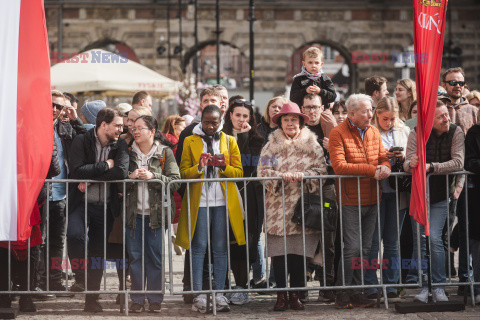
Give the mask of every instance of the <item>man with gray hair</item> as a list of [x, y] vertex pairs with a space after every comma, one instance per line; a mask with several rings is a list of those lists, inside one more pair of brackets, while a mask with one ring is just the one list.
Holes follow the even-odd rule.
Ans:
[[[381, 183], [378, 187], [379, 193], [377, 197], [377, 182], [386, 178], [391, 174], [390, 165], [378, 129], [371, 125], [373, 100], [370, 96], [363, 94], [353, 94], [346, 102], [348, 114], [348, 119], [333, 129], [330, 135], [329, 153], [335, 174], [364, 176], [364, 178], [345, 178], [336, 182], [336, 186], [342, 208], [341, 223], [343, 230], [344, 262], [339, 264], [337, 272], [337, 285], [358, 285], [362, 283], [360, 269], [366, 267], [360, 257], [368, 258], [377, 216], [377, 208], [381, 193]], [[349, 292], [341, 291], [337, 294], [336, 302], [337, 308], [368, 307], [372, 306], [376, 302], [367, 298], [358, 290], [349, 290]], [[342, 277], [344, 269], [344, 283]]]

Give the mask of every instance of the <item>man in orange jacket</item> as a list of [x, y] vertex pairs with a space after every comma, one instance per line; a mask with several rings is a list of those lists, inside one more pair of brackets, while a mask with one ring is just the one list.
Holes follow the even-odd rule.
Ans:
[[[381, 191], [381, 184], [378, 185], [379, 196], [377, 197], [377, 183], [391, 175], [390, 165], [383, 146], [381, 136], [377, 128], [371, 126], [371, 120], [373, 116], [372, 107], [373, 101], [371, 97], [363, 94], [353, 94], [346, 102], [348, 116], [347, 120], [333, 129], [330, 135], [329, 151], [334, 172], [338, 175], [352, 175], [367, 176], [363, 178], [346, 178], [341, 180], [341, 191], [339, 180], [336, 181], [337, 192], [342, 210], [343, 241], [344, 245], [344, 284], [342, 278], [342, 264], [339, 265], [337, 272], [337, 285], [361, 285], [361, 268], [365, 268], [370, 264], [362, 264], [360, 257], [368, 258], [375, 226]], [[373, 305], [376, 301], [368, 299], [357, 290], [351, 290], [347, 292], [339, 292], [336, 299], [337, 308], [368, 307]]]

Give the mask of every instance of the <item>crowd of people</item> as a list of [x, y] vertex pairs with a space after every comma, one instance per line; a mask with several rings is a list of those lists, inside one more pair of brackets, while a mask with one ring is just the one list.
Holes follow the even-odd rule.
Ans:
[[[183, 286], [185, 303], [192, 303], [192, 310], [204, 313], [209, 309], [207, 295], [195, 293], [211, 287], [221, 292], [229, 288], [228, 273], [233, 274], [236, 289], [280, 288], [273, 310], [303, 310], [307, 294], [305, 281], [320, 280], [319, 299], [336, 305], [338, 309], [373, 306], [379, 293], [378, 288], [331, 290], [333, 286], [379, 285], [377, 269], [381, 268], [383, 284], [388, 284], [386, 298], [397, 298], [402, 290], [396, 283], [418, 283], [418, 268], [402, 269], [400, 243], [410, 248], [407, 259], [418, 262], [416, 247], [421, 246], [422, 270], [426, 252], [425, 237], [416, 237], [418, 222], [408, 217], [410, 184], [408, 178], [391, 176], [391, 172], [410, 172], [419, 165], [416, 142], [416, 84], [408, 78], [397, 81], [394, 97], [389, 96], [386, 79], [380, 75], [365, 79], [365, 94], [353, 94], [345, 100], [337, 97], [332, 81], [322, 70], [323, 54], [314, 46], [303, 53], [302, 71], [294, 77], [290, 99], [280, 96], [270, 99], [262, 116], [256, 113], [251, 103], [239, 95], [229, 97], [227, 89], [220, 85], [204, 88], [200, 94], [200, 112], [196, 117], [175, 115], [169, 116], [161, 129], [152, 114], [152, 98], [146, 91], [136, 92], [131, 102], [109, 107], [102, 101], [86, 102], [77, 115], [78, 100], [72, 94], [52, 91], [54, 150], [48, 179], [76, 179], [69, 183], [49, 183], [51, 189], [40, 194], [30, 222], [34, 225], [30, 243], [0, 244], [0, 257], [12, 265], [1, 264], [0, 290], [34, 290], [39, 299], [66, 296], [87, 291], [84, 310], [88, 312], [102, 312], [98, 293], [103, 275], [102, 258], [122, 259], [124, 243], [127, 259], [117, 267], [119, 290], [125, 290], [127, 278], [131, 283], [130, 312], [159, 312], [163, 301], [162, 252], [165, 230], [171, 220], [175, 253], [184, 255]], [[453, 68], [442, 73], [431, 134], [426, 145], [426, 167], [429, 178], [431, 273], [432, 283], [445, 283], [456, 242], [459, 250], [458, 282], [467, 282], [472, 268], [475, 281], [480, 281], [480, 220], [476, 212], [479, 176], [446, 175], [463, 169], [480, 174], [480, 125], [477, 118], [480, 99], [479, 91], [468, 92], [463, 69]], [[341, 208], [335, 212], [336, 228], [322, 232], [294, 222], [292, 218], [303, 195], [320, 193], [327, 199], [335, 199]], [[249, 292], [238, 290], [234, 293], [217, 293], [214, 297], [218, 312], [228, 312], [231, 306], [249, 303]], [[36, 308], [31, 295], [20, 295], [20, 311], [35, 312]], [[433, 301], [449, 301], [443, 286], [434, 286]], [[68, 267], [74, 271], [74, 283], [68, 287], [63, 282], [62, 270]], [[429, 292], [424, 278], [423, 287], [414, 300], [427, 303]], [[257, 181], [224, 182], [218, 178], [262, 177]], [[171, 196], [171, 217], [166, 217], [162, 199]], [[0, 307], [11, 307], [12, 295], [0, 295]], [[28, 268], [25, 252], [30, 244], [32, 268]], [[357, 178], [317, 178], [334, 175], [361, 176]], [[158, 180], [171, 186], [168, 196]], [[207, 179], [200, 182], [182, 183], [182, 179]], [[465, 250], [469, 240], [472, 266]], [[480, 287], [476, 287], [475, 300], [480, 301]], [[118, 295], [117, 302], [123, 306], [123, 295]], [[463, 294], [466, 288], [459, 285], [458, 294]], [[378, 261], [382, 245], [383, 261]], [[66, 246], [69, 259], [63, 259]], [[130, 179], [127, 183], [109, 182]], [[268, 257], [272, 268], [266, 270]]]

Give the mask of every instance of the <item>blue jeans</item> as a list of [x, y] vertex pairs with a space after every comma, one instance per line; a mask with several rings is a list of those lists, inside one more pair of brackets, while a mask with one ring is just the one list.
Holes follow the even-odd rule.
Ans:
[[216, 290], [223, 290], [225, 286], [225, 282], [227, 271], [227, 232], [226, 209], [225, 205], [217, 207], [209, 207], [209, 220], [207, 220], [207, 207], [199, 207], [198, 214], [194, 234], [191, 244], [192, 260], [193, 290], [198, 291], [202, 290], [203, 270], [204, 261], [208, 246], [209, 236], [208, 225], [210, 229], [211, 240], [211, 248], [213, 255], [213, 265], [215, 286]]
[[[399, 280], [401, 262], [399, 264], [399, 239], [405, 214], [405, 210], [399, 211], [397, 224], [396, 193], [383, 193], [380, 205], [380, 235], [384, 246], [383, 258], [385, 262], [383, 270], [382, 268], [383, 284], [396, 284]], [[378, 221], [376, 221], [369, 258], [369, 265], [375, 259], [379, 259], [378, 254], [379, 250]], [[369, 285], [378, 284], [377, 273], [377, 269], [368, 268], [364, 275], [364, 282]], [[366, 295], [378, 292], [378, 288], [370, 288], [365, 290]], [[390, 286], [386, 292], [396, 292], [396, 288]], [[399, 226], [397, 231], [397, 225]]]
[[[140, 291], [145, 289], [142, 286], [142, 270], [146, 284], [147, 290], [161, 291], [163, 282], [162, 271], [162, 256], [163, 232], [161, 228], [155, 229], [151, 229], [149, 225], [150, 221], [150, 216], [144, 215], [144, 222], [142, 222], [142, 215], [137, 215], [135, 228], [126, 227], [126, 246], [130, 261], [131, 291]], [[150, 293], [144, 294], [139, 293], [135, 294], [131, 293], [131, 298], [133, 302], [138, 304], [143, 305], [145, 301], [145, 295], [151, 303], [161, 303], [163, 300], [163, 294], [154, 294]], [[142, 251], [142, 231], [144, 234], [144, 243]], [[142, 255], [144, 258], [144, 269], [142, 266]]]
[[259, 236], [257, 245], [257, 249], [258, 253], [256, 262], [252, 263], [253, 279], [256, 282], [260, 281], [264, 278], [266, 273], [265, 270], [265, 265], [264, 254], [263, 245], [261, 240]]
[[[431, 255], [432, 283], [443, 283], [446, 281], [445, 262], [446, 261], [442, 238], [442, 232], [448, 212], [448, 200], [444, 200], [430, 205], [430, 214], [429, 218], [430, 226], [430, 251]], [[424, 233], [424, 226], [420, 225], [421, 257], [421, 265], [422, 269], [425, 269], [427, 265], [425, 258], [426, 250], [426, 239]], [[418, 257], [417, 256], [417, 227], [418, 223], [412, 217], [413, 245], [413, 249], [412, 260], [417, 261]], [[418, 271], [411, 269], [407, 277], [407, 282], [418, 282]], [[425, 271], [422, 284], [425, 288], [428, 284]]]

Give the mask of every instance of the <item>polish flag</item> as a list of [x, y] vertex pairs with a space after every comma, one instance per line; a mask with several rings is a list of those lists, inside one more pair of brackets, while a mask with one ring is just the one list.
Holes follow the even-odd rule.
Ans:
[[0, 159], [0, 241], [13, 240], [27, 240], [31, 234], [30, 215], [49, 168], [53, 147], [53, 137], [52, 106], [50, 88], [50, 72], [48, 44], [43, 0], [10, 0], [2, 1], [0, 13]]

